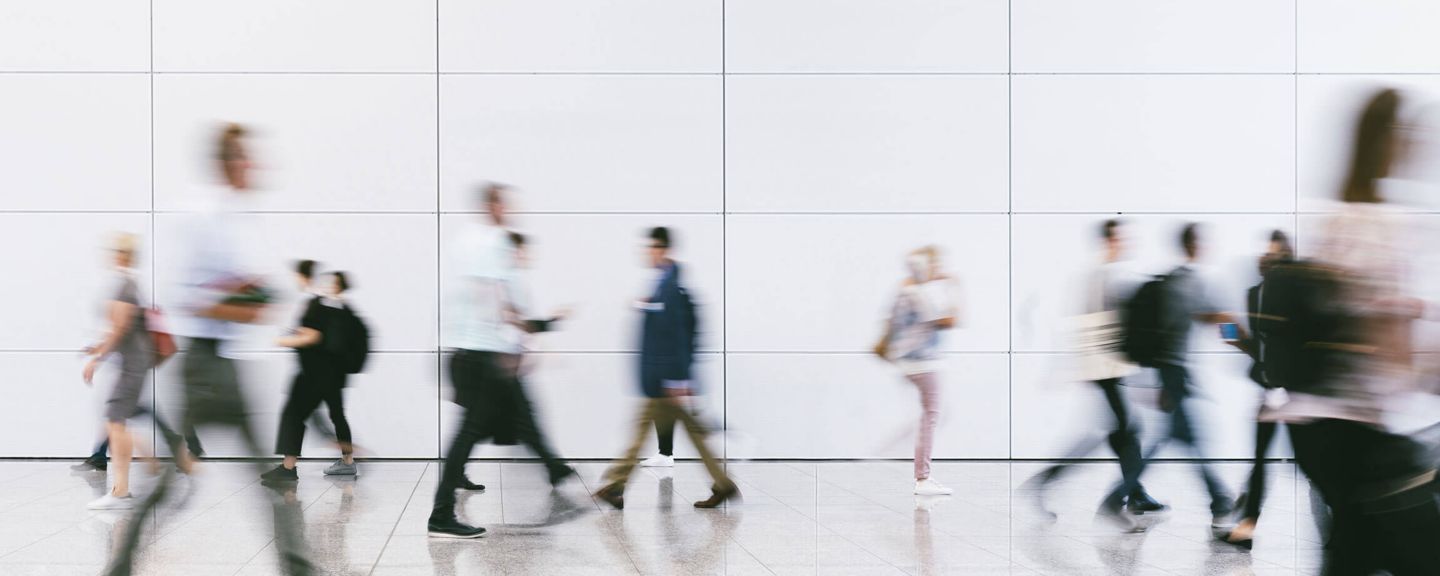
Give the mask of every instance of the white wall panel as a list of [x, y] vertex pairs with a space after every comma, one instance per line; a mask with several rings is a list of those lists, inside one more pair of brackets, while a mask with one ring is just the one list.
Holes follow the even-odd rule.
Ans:
[[148, 71], [150, 67], [150, 8], [148, 0], [57, 0], [46, 2], [7, 2], [0, 6], [0, 71]]
[[[653, 292], [654, 275], [647, 263], [648, 230], [657, 225], [671, 228], [674, 258], [682, 264], [681, 278], [695, 300], [700, 318], [700, 346], [702, 350], [720, 349], [725, 327], [722, 229], [720, 216], [682, 215], [597, 215], [530, 214], [517, 216], [514, 227], [526, 234], [532, 262], [528, 282], [536, 312], [548, 313], [562, 307], [571, 309], [572, 316], [555, 331], [534, 343], [541, 350], [573, 352], [628, 351], [638, 350], [640, 315], [632, 306], [634, 301]], [[448, 324], [455, 287], [447, 270], [454, 257], [452, 240], [467, 223], [481, 219], [482, 215], [456, 214], [442, 217], [441, 274], [442, 320]]]
[[839, 3], [822, 0], [793, 0], [781, 2], [762, 0], [730, 0], [725, 3], [726, 67], [730, 72], [1005, 72], [1007, 65], [1007, 21], [1008, 3], [1002, 0], [978, 0], [959, 2], [944, 0], [853, 0]]
[[1026, 76], [1013, 79], [1013, 192], [1016, 211], [1184, 211], [1245, 212], [1294, 210], [1294, 80], [1284, 76], [1201, 76]]
[[334, 71], [361, 72], [434, 71], [436, 62], [435, 3], [398, 0], [315, 0], [295, 3], [284, 0], [259, 0], [240, 3], [193, 2], [186, 0], [156, 0], [153, 4], [155, 70], [211, 72], [257, 71], [261, 72]]
[[480, 181], [501, 181], [524, 188], [519, 209], [535, 211], [717, 211], [722, 203], [722, 81], [717, 77], [687, 76], [450, 76], [442, 79], [442, 208], [448, 211], [477, 209], [475, 189]]
[[[1073, 318], [1083, 308], [1091, 272], [1101, 259], [1100, 225], [1109, 215], [1031, 215], [1014, 216], [1013, 267], [1013, 350], [1031, 352], [1059, 352], [1074, 349]], [[1167, 273], [1184, 261], [1178, 238], [1186, 222], [1199, 222], [1202, 250], [1199, 271], [1207, 282], [1212, 300], [1224, 310], [1244, 313], [1246, 289], [1258, 282], [1258, 258], [1268, 246], [1269, 233], [1279, 228], [1294, 237], [1294, 218], [1290, 215], [1191, 214], [1187, 215], [1123, 215], [1132, 271], [1141, 280], [1150, 275]], [[1234, 350], [1219, 340], [1217, 330], [1209, 326], [1196, 326], [1191, 343], [1196, 350], [1218, 352]]]
[[0, 170], [5, 176], [4, 191], [0, 193], [0, 210], [147, 210], [150, 206], [150, 80], [144, 75], [116, 74], [0, 74], [0, 92], [7, 102], [0, 110]]
[[1297, 15], [1298, 43], [1299, 52], [1298, 65], [1301, 72], [1373, 73], [1382, 72], [1438, 72], [1440, 68], [1433, 55], [1440, 46], [1440, 39], [1432, 32], [1440, 22], [1440, 5], [1424, 0], [1374, 0], [1356, 3], [1343, 0], [1313, 0], [1302, 3]]
[[961, 282], [961, 327], [943, 336], [942, 347], [950, 351], [1004, 351], [1008, 341], [1008, 323], [1003, 315], [1007, 300], [1007, 222], [1003, 215], [855, 215], [833, 216], [795, 215], [750, 215], [730, 217], [727, 225], [726, 286], [730, 309], [728, 349], [739, 351], [867, 352], [879, 336], [896, 291], [905, 276], [904, 260], [909, 251], [930, 243], [942, 247], [944, 266]]
[[219, 180], [214, 159], [218, 129], [226, 122], [239, 122], [253, 132], [248, 151], [256, 168], [253, 178], [260, 192], [258, 210], [341, 211], [434, 211], [436, 207], [436, 89], [434, 78], [418, 75], [166, 75], [155, 78], [155, 107], [156, 207], [169, 211], [192, 205], [197, 187]]
[[1003, 76], [876, 76], [746, 76], [731, 78], [726, 83], [726, 207], [733, 211], [880, 211], [1004, 211], [1007, 206], [1008, 111], [1007, 79]]
[[[346, 409], [358, 455], [363, 458], [433, 458], [438, 453], [438, 387], [436, 354], [373, 353], [367, 362], [365, 374], [350, 377], [345, 394]], [[262, 456], [270, 457], [274, 451], [280, 416], [298, 368], [298, 360], [292, 352], [238, 354], [235, 361], [245, 399], [248, 417], [257, 439]], [[184, 412], [185, 393], [181, 376], [185, 357], [183, 352], [161, 366], [156, 393], [162, 416], [172, 423], [178, 422]], [[199, 438], [207, 456], [224, 457], [250, 456], [235, 431], [222, 427], [201, 427]], [[315, 458], [338, 457], [338, 449], [308, 426], [302, 456]]]
[[[735, 458], [903, 458], [911, 456], [921, 410], [918, 392], [894, 367], [868, 354], [770, 354], [730, 353], [728, 361], [728, 419], [733, 432], [756, 438], [743, 452], [731, 449]], [[1005, 354], [946, 354], [939, 374], [941, 417], [935, 433], [935, 458], [1004, 458], [1008, 456], [1009, 402], [1008, 371]]]
[[[108, 250], [113, 233], [121, 231], [139, 234], [141, 239], [140, 271], [148, 271], [150, 238], [148, 233], [149, 219], [145, 214], [0, 214], [0, 268], [11, 272], [7, 276], [12, 281], [0, 283], [0, 302], [9, 303], [0, 308], [0, 325], [7, 327], [0, 335], [0, 350], [78, 350], [97, 341], [106, 325], [103, 320], [104, 304], [114, 287], [113, 259]], [[143, 294], [153, 294], [148, 278], [139, 278]]]
[[[644, 401], [638, 382], [637, 369], [638, 355], [625, 353], [543, 353], [526, 356], [530, 372], [524, 377], [527, 394], [535, 407], [537, 421], [556, 452], [563, 458], [613, 459], [621, 457], [633, 436], [638, 412]], [[725, 420], [726, 384], [723, 364], [718, 353], [699, 354], [692, 369], [702, 395], [694, 399], [702, 421], [715, 430]], [[444, 403], [442, 410], [442, 446], [448, 449], [463, 415], [462, 410], [451, 401], [453, 389], [449, 379], [448, 354], [445, 360]], [[525, 446], [500, 447], [483, 443], [471, 452], [474, 458], [531, 458], [534, 454]], [[677, 425], [675, 447], [676, 458], [696, 458], [697, 453], [683, 428]], [[642, 446], [641, 459], [656, 454], [658, 447], [652, 425]], [[713, 433], [709, 444], [718, 454], [724, 449], [727, 436]]]
[[1295, 69], [1295, 5], [1293, 0], [1192, 0], [1153, 3], [1145, 0], [1099, 0], [1072, 2], [1065, 0], [1017, 0], [1011, 3], [1013, 70], [1017, 72], [1147, 72], [1288, 73]]
[[440, 63], [442, 72], [719, 72], [721, 67], [722, 19], [720, 0], [699, 0], [680, 2], [665, 0], [622, 0], [599, 2], [588, 0], [441, 0], [440, 4]]
[[[279, 350], [271, 344], [283, 331], [293, 328], [302, 313], [306, 298], [298, 292], [293, 275], [294, 263], [302, 259], [318, 260], [320, 273], [344, 269], [355, 288], [347, 296], [370, 327], [372, 350], [399, 351], [433, 351], [436, 345], [437, 301], [437, 223], [433, 215], [386, 214], [239, 214], [247, 238], [242, 243], [254, 273], [261, 275], [284, 299], [268, 317], [268, 324], [248, 331], [243, 348]], [[162, 303], [176, 302], [185, 254], [189, 214], [164, 214], [157, 216], [157, 236], [160, 245], [156, 268], [157, 292]]]
[[[1011, 388], [1013, 395], [1012, 436], [1014, 458], [1066, 458], [1079, 440], [1113, 430], [1114, 418], [1097, 387], [1088, 383], [1076, 382], [1065, 375], [1068, 360], [1062, 355], [1040, 354], [1014, 355]], [[1249, 358], [1239, 353], [1193, 355], [1190, 366], [1193, 395], [1187, 402], [1203, 447], [1199, 457], [1245, 459], [1252, 457], [1254, 446], [1254, 417], [1258, 408], [1262, 389], [1248, 378]], [[1158, 410], [1158, 384], [1154, 371], [1147, 370], [1129, 380], [1123, 391], [1141, 428], [1142, 444], [1147, 448], [1163, 437], [1169, 418]], [[1160, 457], [1192, 458], [1197, 456], [1174, 442], [1160, 453]], [[1271, 457], [1290, 457], [1289, 446], [1278, 442], [1271, 450]], [[1101, 443], [1092, 456], [1109, 458], [1113, 456], [1101, 435]]]
[[5, 457], [83, 457], [92, 452], [102, 433], [103, 405], [108, 395], [115, 368], [106, 366], [98, 373], [96, 386], [87, 387], [80, 376], [85, 361], [72, 352], [0, 352], [0, 373], [6, 378], [10, 409], [6, 418], [0, 420], [0, 432], [6, 440], [0, 449]]

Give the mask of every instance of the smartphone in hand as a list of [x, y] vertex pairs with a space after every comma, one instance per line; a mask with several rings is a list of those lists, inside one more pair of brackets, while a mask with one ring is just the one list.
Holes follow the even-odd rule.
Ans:
[[1222, 339], [1228, 342], [1234, 342], [1239, 341], [1240, 338], [1238, 325], [1234, 323], [1222, 323], [1218, 325], [1220, 331], [1220, 335]]

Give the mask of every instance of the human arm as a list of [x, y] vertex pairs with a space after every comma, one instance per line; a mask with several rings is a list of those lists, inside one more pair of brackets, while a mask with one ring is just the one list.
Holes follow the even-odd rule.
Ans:
[[119, 344], [131, 329], [132, 320], [138, 312], [138, 305], [120, 300], [110, 300], [107, 306], [107, 316], [110, 326], [105, 337], [100, 343], [89, 350], [91, 358], [86, 364], [83, 371], [83, 379], [87, 385], [93, 383], [93, 377], [99, 365]]

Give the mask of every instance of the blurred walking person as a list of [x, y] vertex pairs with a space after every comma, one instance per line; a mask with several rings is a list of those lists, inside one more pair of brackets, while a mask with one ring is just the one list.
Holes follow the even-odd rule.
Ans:
[[483, 491], [485, 487], [465, 479], [464, 467], [475, 444], [489, 438], [497, 444], [524, 444], [537, 454], [549, 471], [552, 485], [575, 473], [553, 451], [535, 422], [531, 405], [519, 379], [521, 342], [514, 333], [518, 316], [515, 304], [516, 252], [508, 229], [507, 186], [492, 183], [482, 188], [481, 197], [489, 222], [475, 222], [460, 236], [454, 268], [456, 276], [455, 308], [447, 346], [453, 349], [450, 361], [450, 380], [455, 389], [454, 401], [465, 410], [461, 425], [446, 454], [428, 523], [428, 535], [437, 538], [477, 538], [485, 535], [485, 529], [463, 523], [457, 518], [455, 489]]
[[638, 463], [638, 456], [651, 426], [663, 435], [667, 430], [672, 434], [677, 419], [684, 427], [714, 483], [711, 497], [693, 504], [698, 508], [714, 508], [739, 495], [739, 490], [706, 444], [706, 429], [687, 408], [687, 401], [695, 392], [692, 373], [698, 330], [694, 303], [681, 281], [681, 265], [669, 257], [673, 239], [668, 228], [658, 227], [648, 232], [648, 263], [659, 275], [653, 293], [634, 304], [643, 316], [641, 337], [639, 374], [642, 391], [646, 399], [641, 408], [631, 442], [625, 454], [605, 472], [602, 488], [595, 495], [618, 509], [624, 506], [624, 491], [629, 477]]
[[[226, 126], [218, 137], [216, 160], [224, 185], [209, 199], [211, 203], [188, 224], [180, 288], [182, 305], [190, 318], [180, 326], [188, 341], [182, 369], [186, 430], [210, 425], [230, 428], [238, 434], [248, 454], [255, 459], [257, 473], [264, 471], [261, 448], [248, 421], [248, 412], [238, 369], [230, 356], [240, 325], [259, 322], [271, 300], [270, 293], [246, 262], [244, 248], [247, 237], [239, 219], [240, 206], [252, 192], [250, 176], [251, 166], [243, 127], [233, 124]], [[270, 498], [276, 524], [276, 546], [284, 572], [294, 575], [309, 575], [313, 569], [307, 557], [304, 541], [281, 498]], [[109, 573], [113, 575], [129, 575], [143, 522], [132, 521], [123, 553], [116, 556]], [[137, 520], [144, 519], [166, 495], [174, 477], [168, 469], [159, 486], [134, 513]]]
[[[1148, 494], [1139, 480], [1143, 465], [1139, 436], [1140, 431], [1121, 387], [1125, 378], [1138, 373], [1139, 367], [1127, 361], [1120, 352], [1121, 332], [1120, 312], [1141, 281], [1128, 262], [1126, 229], [1120, 220], [1110, 219], [1102, 223], [1099, 234], [1103, 243], [1102, 261], [1091, 273], [1085, 289], [1084, 314], [1081, 318], [1081, 359], [1083, 378], [1093, 383], [1104, 398], [1114, 418], [1113, 428], [1103, 439], [1086, 435], [1067, 452], [1066, 460], [1084, 458], [1107, 442], [1118, 458], [1122, 480], [1102, 501], [1099, 513], [1129, 529], [1134, 527], [1133, 522], [1121, 513], [1126, 509], [1138, 514], [1161, 511], [1167, 508]], [[1042, 514], [1053, 519], [1055, 515], [1044, 507], [1044, 490], [1071, 467], [1062, 461], [1047, 468], [1026, 483], [1033, 492]]]
[[[108, 493], [89, 504], [88, 508], [98, 510], [130, 509], [135, 501], [130, 493], [130, 466], [134, 450], [134, 440], [126, 422], [140, 413], [139, 402], [150, 370], [156, 363], [156, 353], [149, 331], [134, 266], [138, 241], [133, 234], [123, 233], [116, 236], [111, 248], [116, 279], [111, 295], [105, 306], [105, 316], [109, 324], [108, 332], [101, 342], [89, 350], [91, 358], [84, 367], [83, 376], [85, 383], [91, 384], [99, 367], [113, 354], [119, 355], [119, 372], [105, 406], [104, 414], [108, 435], [108, 444], [115, 450], [114, 484]], [[177, 455], [177, 465], [188, 470], [188, 461], [182, 453]]]
[[905, 378], [917, 388], [920, 397], [921, 411], [914, 454], [914, 494], [923, 496], [950, 495], [954, 491], [931, 478], [931, 461], [935, 431], [940, 415], [940, 394], [937, 374], [941, 363], [940, 332], [955, 328], [958, 323], [958, 289], [956, 281], [942, 271], [938, 246], [925, 246], [910, 253], [905, 260], [907, 276], [901, 285], [891, 309], [885, 332], [876, 348], [877, 354], [899, 367]]
[[1263, 391], [1256, 421], [1256, 441], [1251, 473], [1247, 485], [1247, 491], [1238, 498], [1236, 507], [1241, 509], [1238, 524], [1220, 536], [1220, 540], [1248, 549], [1253, 548], [1253, 534], [1260, 517], [1261, 509], [1266, 492], [1266, 455], [1277, 431], [1278, 424], [1266, 416], [1282, 401], [1284, 391], [1266, 377], [1267, 342], [1272, 324], [1277, 322], [1276, 316], [1270, 312], [1274, 305], [1267, 297], [1265, 277], [1274, 266], [1294, 261], [1294, 252], [1284, 231], [1276, 230], [1271, 233], [1266, 252], [1258, 259], [1261, 282], [1247, 290], [1247, 319], [1249, 327], [1249, 338], [1228, 340], [1232, 345], [1248, 354], [1253, 359], [1249, 375], [1251, 380], [1260, 385]]
[[1358, 122], [1349, 170], [1341, 191], [1342, 208], [1327, 218], [1318, 241], [1315, 260], [1276, 267], [1265, 281], [1278, 296], [1276, 314], [1285, 319], [1268, 339], [1267, 378], [1287, 389], [1289, 400], [1277, 409], [1274, 418], [1288, 423], [1298, 464], [1319, 490], [1332, 512], [1331, 539], [1325, 551], [1324, 572], [1327, 576], [1367, 575], [1381, 571], [1400, 576], [1440, 574], [1440, 511], [1435, 494], [1436, 467], [1419, 442], [1386, 429], [1387, 402], [1411, 387], [1411, 323], [1424, 312], [1424, 302], [1404, 294], [1404, 255], [1398, 215], [1384, 206], [1381, 183], [1401, 161], [1407, 141], [1399, 123], [1400, 93], [1387, 89], [1372, 95]]
[[1134, 334], [1138, 338], [1150, 338], [1154, 355], [1141, 364], [1156, 367], [1161, 381], [1160, 408], [1169, 415], [1169, 425], [1165, 435], [1146, 455], [1146, 461], [1171, 441], [1177, 441], [1186, 446], [1198, 460], [1195, 464], [1211, 500], [1212, 530], [1222, 530], [1230, 527], [1233, 498], [1203, 459], [1205, 455], [1200, 427], [1188, 405], [1192, 394], [1193, 381], [1188, 365], [1191, 332], [1195, 322], [1211, 324], [1234, 323], [1233, 316], [1220, 310], [1211, 297], [1209, 288], [1195, 268], [1203, 253], [1199, 224], [1191, 223], [1184, 226], [1179, 236], [1179, 245], [1185, 257], [1184, 263], [1165, 276], [1141, 287], [1131, 301], [1129, 315], [1136, 315], [1135, 305], [1142, 297], [1152, 293], [1156, 297], [1154, 311], [1158, 312], [1158, 330], [1149, 334]]
[[282, 411], [276, 443], [276, 453], [283, 456], [283, 463], [262, 475], [261, 479], [270, 482], [296, 481], [299, 477], [296, 468], [303, 444], [306, 421], [322, 403], [326, 404], [336, 440], [341, 450], [341, 459], [324, 470], [325, 475], [356, 476], [358, 472], [353, 460], [352, 434], [343, 404], [343, 393], [350, 370], [345, 343], [357, 338], [365, 338], [369, 333], [362, 328], [355, 334], [344, 334], [352, 330], [358, 318], [341, 298], [349, 283], [345, 275], [339, 271], [330, 276], [331, 286], [322, 291], [314, 287], [315, 261], [303, 260], [297, 264], [295, 272], [297, 283], [301, 291], [309, 296], [297, 329], [277, 340], [278, 346], [296, 349], [300, 368], [293, 381], [289, 397]]

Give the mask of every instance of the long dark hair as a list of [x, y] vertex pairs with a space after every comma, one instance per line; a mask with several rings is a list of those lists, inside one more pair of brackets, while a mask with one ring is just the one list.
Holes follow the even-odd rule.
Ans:
[[1349, 170], [1341, 192], [1341, 200], [1348, 203], [1379, 203], [1384, 201], [1379, 194], [1377, 182], [1388, 174], [1396, 147], [1396, 121], [1401, 101], [1399, 93], [1395, 90], [1386, 88], [1373, 95], [1367, 103], [1356, 127], [1354, 146]]

